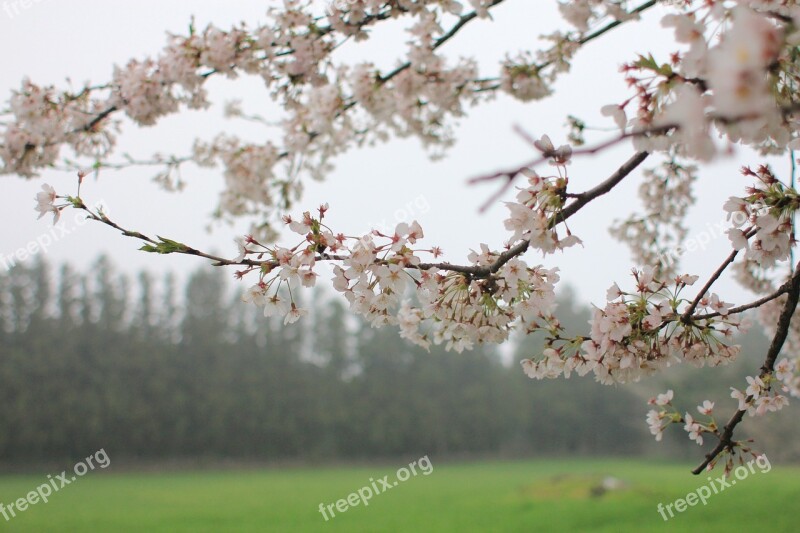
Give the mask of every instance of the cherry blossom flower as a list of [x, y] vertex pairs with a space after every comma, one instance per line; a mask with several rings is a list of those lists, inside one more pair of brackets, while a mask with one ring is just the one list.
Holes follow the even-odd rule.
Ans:
[[611, 117], [619, 128], [624, 131], [627, 125], [628, 120], [624, 108], [618, 105], [611, 104], [601, 107], [601, 115]]
[[742, 392], [735, 388], [731, 387], [731, 397], [737, 400], [738, 404], [737, 409], [740, 411], [747, 411], [750, 404], [748, 400], [748, 395]]
[[706, 399], [701, 405], [697, 406], [697, 409], [699, 413], [710, 416], [712, 414], [715, 403]]
[[37, 203], [36, 210], [40, 213], [38, 218], [42, 218], [46, 213], [53, 213], [53, 224], [57, 223], [60, 217], [60, 209], [54, 205], [57, 195], [54, 188], [47, 184], [43, 184], [41, 192], [37, 193], [36, 198]]
[[760, 377], [747, 376], [746, 379], [748, 386], [745, 392], [749, 396], [756, 399], [760, 396], [765, 387], [764, 383]]
[[299, 308], [292, 302], [289, 312], [285, 315], [284, 324], [291, 324], [296, 322], [302, 317], [308, 315], [308, 310]]
[[[266, 317], [286, 315], [289, 309], [288, 305], [281, 296], [276, 294], [264, 300], [264, 316]], [[254, 303], [261, 303], [256, 301], [254, 299]]]
[[234, 260], [234, 262], [238, 263], [244, 260], [248, 252], [246, 245], [247, 244], [245, 238], [241, 237], [237, 237], [233, 240], [237, 246], [238, 250], [238, 254]]
[[542, 152], [544, 157], [551, 159], [551, 164], [564, 166], [569, 163], [572, 155], [572, 147], [568, 145], [561, 145], [556, 149], [548, 135], [543, 135], [540, 139], [534, 142], [535, 147]]
[[765, 17], [742, 4], [732, 10], [733, 22], [730, 30], [726, 32], [719, 45], [710, 51], [708, 78], [714, 94], [714, 103], [718, 113], [727, 116], [737, 116], [761, 113], [775, 104], [768, 94], [766, 70], [778, 55], [782, 39], [779, 28]]
[[606, 297], [607, 301], [612, 301], [622, 296], [623, 294], [616, 282], [607, 290]]
[[696, 422], [690, 414], [686, 412], [685, 417], [685, 421], [684, 430], [689, 433], [689, 438], [694, 441], [699, 445], [703, 445], [703, 439], [702, 435], [705, 430], [702, 425]]
[[667, 424], [662, 423], [665, 417], [665, 413], [655, 410], [648, 411], [646, 420], [651, 434], [655, 436], [655, 441], [661, 441], [663, 438], [663, 432]]
[[673, 390], [669, 390], [665, 393], [657, 395], [655, 399], [654, 404], [660, 406], [664, 406], [670, 404], [674, 396]]

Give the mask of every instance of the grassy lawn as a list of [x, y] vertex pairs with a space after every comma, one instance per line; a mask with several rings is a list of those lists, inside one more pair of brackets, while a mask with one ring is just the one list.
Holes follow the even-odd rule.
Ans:
[[[49, 532], [128, 532], [371, 531], [498, 531], [701, 531], [705, 532], [756, 531], [798, 531], [796, 503], [800, 497], [800, 468], [774, 465], [769, 472], [756, 471], [727, 489], [665, 522], [656, 509], [658, 502], [669, 503], [708, 483], [707, 476], [690, 476], [687, 465], [656, 464], [633, 461], [565, 461], [493, 462], [437, 465], [432, 457], [434, 470], [428, 476], [418, 475], [371, 499], [368, 506], [356, 505], [326, 522], [318, 510], [319, 503], [331, 504], [388, 473], [390, 482], [403, 464], [374, 467], [166, 473], [113, 473], [113, 465], [106, 471], [94, 471], [51, 496], [49, 504], [38, 503], [7, 522], [0, 515], [0, 531]], [[23, 496], [47, 479], [43, 476], [0, 476], [0, 502], [7, 504]], [[599, 495], [597, 488], [608, 475], [620, 481], [620, 487]]]

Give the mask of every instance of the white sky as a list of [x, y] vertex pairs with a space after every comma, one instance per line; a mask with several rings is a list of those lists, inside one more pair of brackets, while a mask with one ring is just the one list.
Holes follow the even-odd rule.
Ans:
[[[500, 205], [481, 215], [477, 209], [497, 186], [470, 187], [466, 179], [530, 159], [532, 152], [511, 130], [516, 122], [535, 135], [550, 134], [556, 144], [566, 139], [565, 116], [575, 114], [591, 125], [612, 126], [598, 111], [602, 105], [621, 101], [629, 95], [617, 66], [642, 51], [668, 52], [668, 36], [658, 25], [658, 11], [592, 44], [578, 54], [571, 73], [560, 78], [557, 95], [539, 103], [522, 104], [503, 97], [476, 109], [456, 126], [458, 142], [443, 161], [431, 162], [416, 140], [395, 140], [377, 147], [352, 151], [336, 161], [336, 169], [325, 183], [307, 182], [307, 195], [297, 211], [312, 209], [322, 201], [330, 202], [329, 220], [334, 229], [349, 234], [366, 232], [370, 223], [394, 222], [395, 214], [410, 202], [429, 206], [415, 214], [426, 232], [427, 241], [444, 249], [448, 260], [464, 262], [468, 251], [484, 241], [497, 250], [508, 236], [502, 225], [506, 210]], [[140, 1], [132, 2], [41, 0], [14, 12], [13, 2], [0, 3], [0, 47], [4, 52], [4, 68], [0, 72], [0, 91], [8, 96], [26, 75], [37, 83], [64, 86], [64, 80], [107, 82], [115, 64], [157, 53], [165, 41], [165, 32], [186, 33], [192, 14], [199, 29], [211, 22], [224, 29], [243, 19], [251, 25], [263, 20], [264, 3], [237, 1]], [[205, 229], [222, 183], [219, 173], [186, 167], [187, 190], [176, 195], [164, 192], [151, 182], [152, 168], [103, 173], [99, 181], [86, 182], [83, 195], [88, 203], [103, 199], [116, 221], [135, 230], [172, 237], [198, 248], [219, 250], [223, 255], [236, 256], [232, 237], [246, 228], [217, 227], [209, 234]], [[582, 297], [602, 304], [606, 289], [614, 280], [629, 286], [631, 262], [626, 248], [612, 239], [606, 229], [612, 220], [639, 208], [635, 197], [639, 174], [634, 174], [619, 188], [570, 219], [570, 229], [584, 240], [585, 246], [545, 259], [545, 265], [561, 267], [563, 280], [575, 286]], [[281, 114], [257, 79], [213, 80], [209, 86], [216, 105], [209, 111], [169, 118], [146, 130], [126, 126], [122, 137], [124, 150], [143, 159], [156, 151], [184, 154], [195, 136], [210, 140], [218, 131], [232, 131], [256, 139], [274, 138], [275, 132], [222, 118], [222, 102], [241, 97], [247, 111], [278, 118]], [[477, 56], [486, 75], [496, 75], [498, 61], [508, 52], [537, 47], [536, 36], [565, 26], [554, 9], [556, 1], [509, 0], [493, 12], [496, 21], [475, 21], [442, 49], [452, 56]], [[55, 263], [65, 260], [84, 268], [102, 251], [110, 253], [119, 268], [185, 271], [198, 266], [198, 259], [156, 256], [136, 251], [138, 244], [96, 224], [76, 228], [69, 213], [68, 224], [74, 230], [47, 249], [47, 259]], [[0, 254], [6, 256], [51, 230], [48, 219], [36, 220], [33, 197], [44, 181], [53, 184], [60, 193], [74, 193], [72, 175], [52, 171], [42, 180], [24, 181], [16, 177], [3, 176], [4, 222], [0, 228]], [[692, 236], [723, 219], [721, 206], [727, 196], [740, 193], [747, 183], [736, 170], [743, 164], [757, 164], [762, 160], [745, 152], [702, 169], [698, 206], [691, 212]], [[628, 144], [596, 157], [577, 159], [569, 169], [574, 193], [598, 184], [634, 152]], [[376, 33], [376, 40], [343, 48], [341, 56], [353, 60], [369, 59], [390, 67], [403, 54], [405, 37], [396, 26]], [[708, 276], [731, 250], [725, 236], [713, 240], [705, 251], [684, 257], [684, 271]], [[724, 279], [717, 287], [725, 300], [742, 304], [750, 298], [733, 283]], [[775, 165], [777, 172], [787, 173], [788, 160]], [[532, 253], [527, 254], [530, 264], [541, 261]]]

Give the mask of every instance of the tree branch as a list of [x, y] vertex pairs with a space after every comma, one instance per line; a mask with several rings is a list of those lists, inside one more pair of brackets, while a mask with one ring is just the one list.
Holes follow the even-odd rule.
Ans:
[[[472, 178], [467, 182], [472, 185], [483, 182], [495, 180], [499, 178], [506, 178], [506, 182], [500, 190], [489, 198], [480, 208], [481, 212], [485, 211], [489, 206], [506, 192], [511, 186], [515, 178], [524, 171], [539, 165], [552, 158], [549, 155], [543, 154], [536, 158], [525, 163], [517, 167], [499, 171], [492, 174]], [[611, 147], [629, 138], [656, 133], [664, 133], [676, 127], [674, 124], [634, 130], [629, 132], [624, 132], [620, 135], [588, 148], [572, 150], [572, 155], [592, 155]]]
[[[759, 307], [781, 296], [790, 290], [792, 281], [790, 280], [781, 286], [778, 290], [771, 294], [747, 304], [729, 309], [726, 314], [729, 315], [742, 313], [742, 312]], [[690, 321], [704, 320], [722, 316], [722, 313], [718, 312], [708, 313], [709, 314], [695, 315], [690, 317]]]
[[[552, 218], [547, 227], [552, 228], [558, 224], [565, 221], [594, 199], [609, 192], [634, 170], [649, 156], [649, 152], [638, 152], [627, 161], [606, 180], [594, 188], [577, 195], [575, 200]], [[522, 241], [501, 254], [493, 264], [486, 267], [452, 265], [448, 263], [430, 264], [419, 265], [420, 269], [435, 268], [466, 273], [479, 277], [487, 277], [495, 273], [510, 260], [526, 252], [530, 245], [529, 241]]]
[[[782, 309], [777, 325], [776, 332], [769, 347], [765, 361], [761, 368], [760, 376], [762, 379], [773, 372], [775, 362], [787, 338], [791, 320], [800, 299], [800, 262], [796, 268], [792, 277], [789, 282], [790, 286], [787, 299]], [[732, 439], [734, 430], [742, 420], [746, 410], [738, 410], [724, 427], [719, 437], [719, 443], [705, 456], [705, 460], [691, 472], [696, 475], [704, 471], [718, 456], [726, 450], [733, 451], [734, 443]], [[746, 402], [752, 401], [752, 397], [748, 396]]]
[[[736, 258], [740, 250], [733, 250], [723, 263], [718, 268], [698, 293], [688, 308], [686, 309], [681, 318], [681, 322], [686, 323], [690, 320], [692, 314], [708, 291], [719, 278], [727, 268]], [[754, 228], [745, 234], [745, 238], [748, 239], [757, 233], [756, 229]]]
[[[650, 155], [646, 152], [638, 152], [621, 166], [606, 180], [597, 186], [585, 192], [575, 195], [575, 200], [551, 218], [547, 227], [552, 228], [565, 221], [594, 199], [609, 192], [634, 170]], [[447, 263], [421, 263], [417, 265], [408, 265], [407, 268], [421, 270], [436, 269], [467, 274], [477, 278], [487, 278], [494, 274], [513, 258], [525, 253], [530, 245], [529, 241], [524, 240], [499, 255], [496, 261], [488, 266], [466, 265], [458, 265]], [[202, 252], [194, 248], [181, 244], [181, 248], [168, 252], [201, 257], [213, 261], [213, 266], [239, 266], [258, 267], [267, 266], [274, 267], [279, 264], [275, 261], [261, 261], [244, 259], [239, 261], [230, 260]], [[94, 213], [86, 207], [81, 199], [77, 198], [77, 207], [87, 212], [90, 219], [100, 222], [119, 231], [124, 236], [135, 238], [153, 245], [158, 245], [160, 241], [136, 231], [129, 230], [117, 224], [101, 213], [100, 215]], [[340, 256], [332, 256], [325, 254], [317, 254], [316, 261], [340, 261], [347, 258]]]

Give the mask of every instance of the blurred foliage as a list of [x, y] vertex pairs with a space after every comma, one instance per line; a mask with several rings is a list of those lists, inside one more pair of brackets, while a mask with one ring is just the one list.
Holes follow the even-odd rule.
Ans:
[[[10, 465], [78, 457], [103, 447], [115, 459], [227, 458], [247, 460], [329, 460], [433, 454], [440, 456], [632, 455], [646, 453], [697, 452], [681, 430], [665, 447], [655, 449], [644, 422], [646, 397], [670, 385], [678, 401], [711, 391], [728, 399], [727, 387], [742, 372], [756, 368], [763, 338], [749, 337], [741, 365], [718, 372], [693, 373], [683, 370], [635, 387], [604, 387], [589, 378], [535, 382], [525, 378], [516, 361], [540, 351], [541, 342], [532, 336], [515, 342], [512, 363], [494, 348], [482, 347], [464, 354], [448, 353], [437, 347], [428, 353], [404, 342], [393, 328], [373, 329], [352, 317], [341, 300], [318, 291], [307, 305], [311, 310], [311, 319], [287, 327], [231, 294], [222, 270], [198, 270], [190, 275], [181, 297], [173, 275], [157, 281], [150, 273], [141, 273], [133, 281], [115, 271], [109, 259], [102, 256], [86, 274], [63, 265], [55, 277], [44, 262], [16, 266], [0, 277], [0, 462]], [[568, 330], [584, 329], [589, 316], [566, 291], [559, 308], [561, 320]], [[797, 440], [787, 427], [781, 434]]]

